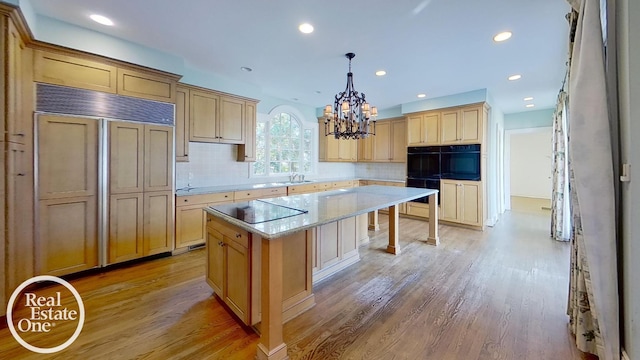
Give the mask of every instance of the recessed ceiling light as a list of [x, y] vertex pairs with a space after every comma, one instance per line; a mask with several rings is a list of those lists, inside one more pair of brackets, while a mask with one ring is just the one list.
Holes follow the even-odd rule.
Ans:
[[298, 98], [292, 98], [293, 101], [297, 101], [300, 99]]
[[314, 92], [317, 94], [321, 94], [321, 91], [317, 90]]
[[113, 26], [114, 25], [113, 21], [106, 17], [101, 15], [95, 14], [89, 16], [94, 21], [103, 25], [109, 26]]
[[422, 93], [417, 95], [418, 98], [422, 98], [426, 97], [426, 94]]
[[379, 76], [383, 76], [386, 75], [386, 71], [382, 70], [379, 70], [375, 72], [375, 75]]
[[314, 31], [314, 27], [311, 24], [307, 23], [302, 23], [304, 24], [300, 24], [298, 28], [301, 33], [307, 34], [311, 33]]
[[243, 66], [244, 67], [239, 68], [243, 71], [248, 72], [252, 72], [252, 68]]
[[526, 97], [522, 100], [526, 101], [530, 101], [534, 99], [533, 97]]
[[534, 104], [527, 104], [526, 106], [527, 108], [531, 108], [535, 106]]
[[501, 32], [497, 34], [493, 37], [493, 40], [496, 42], [501, 42], [509, 39], [512, 35], [512, 33], [508, 31], [504, 31], [506, 32]]
[[513, 75], [512, 75], [508, 77], [508, 80], [512, 81], [517, 80], [521, 78], [521, 75], [517, 74]]

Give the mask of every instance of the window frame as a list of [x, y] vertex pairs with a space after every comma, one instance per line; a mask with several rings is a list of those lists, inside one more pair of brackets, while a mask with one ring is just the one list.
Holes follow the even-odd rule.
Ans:
[[[292, 121], [296, 121], [300, 127], [300, 158], [303, 158], [304, 146], [304, 135], [306, 130], [310, 132], [311, 141], [309, 154], [310, 158], [310, 171], [306, 172], [302, 171], [295, 172], [298, 174], [303, 174], [306, 176], [311, 176], [316, 174], [317, 164], [317, 127], [315, 123], [311, 123], [305, 120], [304, 116], [296, 109], [287, 105], [275, 106], [268, 114], [257, 114], [256, 123], [256, 127], [265, 122], [268, 130], [264, 132], [266, 136], [265, 143], [265, 152], [266, 157], [265, 162], [265, 174], [255, 174], [255, 166], [256, 162], [251, 163], [249, 174], [251, 178], [279, 178], [288, 177], [289, 173], [270, 173], [270, 161], [269, 157], [270, 149], [270, 144], [269, 129], [272, 119], [277, 115], [283, 113], [289, 114]], [[258, 136], [256, 131], [256, 155], [258, 150]]]

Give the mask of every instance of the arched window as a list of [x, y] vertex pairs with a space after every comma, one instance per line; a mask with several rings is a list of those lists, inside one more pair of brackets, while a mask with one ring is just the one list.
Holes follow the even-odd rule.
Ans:
[[312, 172], [313, 129], [303, 127], [303, 122], [290, 112], [276, 112], [267, 118], [258, 119], [256, 127], [256, 161], [253, 166], [253, 176], [281, 176], [296, 173], [308, 174]]

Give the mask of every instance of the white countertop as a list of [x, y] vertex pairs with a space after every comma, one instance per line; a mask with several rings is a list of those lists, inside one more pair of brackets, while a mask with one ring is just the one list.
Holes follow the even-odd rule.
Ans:
[[[422, 197], [438, 193], [439, 190], [388, 186], [373, 185], [323, 192], [287, 196], [259, 200], [274, 204], [307, 211], [306, 213], [277, 220], [254, 224], [250, 224], [215, 210], [216, 206], [204, 208], [208, 213], [224, 220], [250, 232], [258, 234], [264, 238], [269, 239], [276, 238], [343, 219], [370, 212], [379, 209], [409, 201]], [[236, 202], [238, 207], [244, 208], [251, 206], [251, 202]]]

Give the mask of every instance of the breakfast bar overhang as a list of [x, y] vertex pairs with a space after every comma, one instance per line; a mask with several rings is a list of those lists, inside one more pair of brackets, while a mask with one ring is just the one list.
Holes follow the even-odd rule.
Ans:
[[[287, 346], [283, 340], [283, 238], [289, 235], [389, 207], [389, 240], [387, 251], [393, 254], [400, 254], [398, 234], [399, 214], [398, 205], [428, 195], [430, 216], [427, 244], [438, 245], [438, 215], [437, 200], [438, 190], [373, 185], [368, 186], [324, 192], [274, 198], [256, 201], [292, 210], [299, 210], [297, 214], [288, 213], [279, 217], [271, 214], [274, 220], [264, 220], [269, 218], [270, 214], [255, 213], [259, 211], [267, 212], [265, 205], [253, 206], [247, 202], [230, 204], [220, 207], [204, 208], [208, 214], [246, 231], [261, 239], [260, 268], [261, 317], [260, 340], [257, 351], [257, 359], [288, 359]], [[236, 207], [236, 212], [230, 215], [230, 210]], [[244, 217], [249, 218], [248, 222], [240, 219]], [[243, 216], [231, 216], [239, 213]]]

